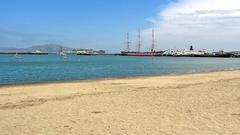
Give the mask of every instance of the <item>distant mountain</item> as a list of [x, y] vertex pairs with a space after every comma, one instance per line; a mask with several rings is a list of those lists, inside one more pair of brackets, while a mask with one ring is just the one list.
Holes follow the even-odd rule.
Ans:
[[56, 53], [60, 51], [58, 50], [69, 51], [73, 50], [73, 48], [67, 47], [61, 46], [63, 45], [55, 44], [46, 44], [47, 45], [30, 46], [32, 47], [24, 48], [16, 48], [2, 47], [1, 46], [0, 51], [12, 51], [27, 52], [35, 52], [37, 50], [44, 52], [52, 53]]
[[0, 51], [13, 51], [20, 50], [18, 48], [8, 47], [0, 47]]
[[63, 45], [53, 44], [48, 44], [46, 45], [42, 45], [29, 47], [24, 50], [29, 51], [34, 51], [39, 50], [45, 52], [52, 53], [56, 53], [60, 51], [58, 50], [69, 51], [70, 51], [74, 48], [67, 47], [61, 46]]

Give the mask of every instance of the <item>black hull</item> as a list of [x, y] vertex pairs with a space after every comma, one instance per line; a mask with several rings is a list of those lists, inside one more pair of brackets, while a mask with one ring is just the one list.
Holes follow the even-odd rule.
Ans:
[[92, 56], [97, 54], [76, 54], [78, 55], [91, 56]]

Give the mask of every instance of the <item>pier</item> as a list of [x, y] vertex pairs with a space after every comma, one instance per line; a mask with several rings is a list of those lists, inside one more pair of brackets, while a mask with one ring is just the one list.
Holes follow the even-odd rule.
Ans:
[[26, 54], [31, 55], [47, 55], [50, 53], [44, 52], [0, 52], [0, 54], [15, 54], [28, 55]]

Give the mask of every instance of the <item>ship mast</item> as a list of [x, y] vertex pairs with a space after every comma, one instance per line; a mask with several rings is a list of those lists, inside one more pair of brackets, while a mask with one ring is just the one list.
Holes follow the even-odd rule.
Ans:
[[127, 50], [125, 51], [129, 52], [130, 50], [130, 44], [131, 42], [129, 40], [129, 33], [127, 33]]
[[138, 35], [138, 40], [137, 51], [140, 52], [141, 46], [141, 35], [140, 30], [139, 28]]
[[59, 53], [58, 51], [59, 54], [63, 52], [63, 47], [61, 45], [59, 48]]
[[155, 47], [155, 36], [154, 29], [152, 29], [152, 43], [151, 52], [154, 52], [155, 50], [154, 51]]

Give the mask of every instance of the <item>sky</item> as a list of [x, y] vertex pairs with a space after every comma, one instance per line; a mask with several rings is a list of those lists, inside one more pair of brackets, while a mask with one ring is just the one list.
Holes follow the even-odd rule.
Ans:
[[102, 49], [111, 52], [118, 52], [126, 48], [126, 33], [130, 32], [131, 50], [136, 50], [137, 32], [140, 28], [142, 35], [142, 50], [149, 50], [151, 45], [151, 29], [154, 28], [156, 32], [156, 49], [159, 50], [188, 48], [191, 44], [197, 49], [222, 50], [240, 50], [240, 40], [238, 36], [240, 35], [240, 0], [148, 0], [0, 0], [0, 47], [16, 47], [21, 48], [35, 45], [52, 44], [61, 44], [65, 46], [77, 48], [85, 48]]

